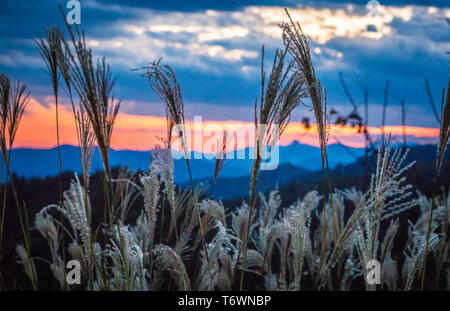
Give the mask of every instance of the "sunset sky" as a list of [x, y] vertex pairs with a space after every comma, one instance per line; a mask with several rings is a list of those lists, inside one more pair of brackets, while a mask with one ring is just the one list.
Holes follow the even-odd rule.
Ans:
[[[288, 7], [294, 19], [300, 21], [312, 44], [312, 56], [318, 77], [327, 90], [328, 106], [343, 114], [350, 112], [351, 106], [338, 79], [341, 72], [361, 112], [363, 111], [363, 89], [367, 87], [369, 94], [369, 133], [379, 136], [385, 83], [388, 78], [390, 82], [386, 131], [398, 137], [402, 134], [400, 101], [406, 101], [407, 138], [409, 142], [433, 143], [438, 132], [438, 124], [431, 108], [424, 81], [429, 80], [432, 96], [436, 106], [440, 106], [442, 89], [448, 85], [450, 40], [448, 19], [450, 15], [450, 1], [428, 0], [381, 0], [379, 17], [367, 17], [366, 1], [302, 1], [298, 0], [190, 1], [179, 0], [171, 1], [107, 1], [81, 0], [81, 29], [85, 30], [89, 45], [98, 57], [105, 56], [117, 78], [116, 96], [123, 100], [111, 146], [116, 149], [149, 150], [165, 132], [164, 110], [161, 101], [153, 94], [145, 80], [129, 69], [140, 67], [160, 58], [174, 68], [181, 86], [188, 125], [196, 114], [203, 117], [203, 122], [251, 124], [253, 116], [253, 103], [260, 91], [260, 75], [259, 70], [261, 45], [265, 43], [267, 71], [276, 48], [282, 48], [281, 31], [276, 25], [286, 19], [283, 7]], [[15, 80], [26, 82], [32, 98], [24, 116], [16, 141], [16, 147], [50, 148], [56, 145], [54, 100], [48, 77], [44, 71], [45, 65], [34, 46], [33, 38], [47, 26], [62, 24], [62, 17], [58, 10], [59, 2], [64, 8], [67, 1], [46, 0], [38, 1], [17, 0], [13, 1], [0, 1], [0, 70]], [[306, 116], [313, 116], [310, 108], [303, 106], [294, 111], [292, 123], [283, 136], [282, 145], [296, 140], [317, 146], [314, 127], [307, 132], [299, 122]], [[76, 144], [76, 136], [72, 112], [63, 91], [60, 118], [61, 144]], [[331, 143], [336, 136], [345, 145], [360, 147], [364, 145], [362, 137], [354, 128], [333, 126], [331, 130]]]

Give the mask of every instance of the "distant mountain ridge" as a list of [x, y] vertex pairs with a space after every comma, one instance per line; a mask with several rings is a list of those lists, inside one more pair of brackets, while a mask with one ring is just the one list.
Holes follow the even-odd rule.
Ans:
[[[300, 196], [311, 190], [322, 191], [323, 179], [321, 168], [320, 149], [295, 143], [280, 149], [281, 162], [278, 168], [272, 171], [265, 171], [259, 192], [265, 192], [275, 188], [279, 189], [285, 202], [291, 204]], [[214, 186], [212, 185], [214, 170], [214, 160], [191, 160], [191, 168], [194, 178], [194, 185], [202, 188], [204, 195], [233, 202], [239, 205], [242, 198], [248, 198], [249, 192], [251, 160], [228, 160], [223, 167]], [[363, 150], [347, 149], [343, 152], [344, 147], [337, 145], [330, 145], [329, 151], [331, 169], [332, 186], [339, 189], [343, 189], [355, 186], [360, 189], [366, 188], [369, 175], [375, 171], [377, 155], [371, 152], [365, 160]], [[24, 189], [29, 186], [41, 188], [43, 183], [48, 185], [49, 189], [54, 189], [57, 184], [57, 154], [56, 149], [43, 150], [23, 149], [16, 149], [13, 153], [14, 157], [13, 162], [14, 170], [21, 178], [16, 181]], [[436, 158], [436, 145], [411, 145], [409, 153], [405, 163], [416, 161], [414, 166], [407, 172], [407, 182], [414, 185], [418, 189], [431, 196], [433, 175]], [[150, 152], [130, 151], [115, 151], [111, 150], [111, 166], [126, 165], [133, 170], [147, 170], [150, 159]], [[67, 182], [74, 177], [70, 172], [74, 168], [79, 172], [80, 168], [79, 161], [78, 148], [71, 146], [62, 146], [62, 153], [64, 174], [63, 179]], [[178, 186], [182, 189], [190, 189], [185, 159], [175, 160], [175, 178]], [[441, 169], [440, 184], [447, 189], [450, 184], [450, 174], [444, 174], [450, 171], [450, 157], [446, 156]], [[102, 174], [93, 174], [103, 168], [98, 152], [94, 158], [92, 179], [102, 179]], [[52, 201], [43, 195], [42, 206], [52, 203], [56, 198]], [[356, 159], [349, 152], [360, 152], [360, 157]]]
[[[57, 149], [38, 149], [18, 148], [12, 150], [12, 171], [22, 178], [54, 176], [58, 174]], [[279, 152], [280, 166], [289, 166], [296, 169], [312, 171], [319, 170], [321, 166], [320, 148], [300, 143], [296, 141], [287, 146], [280, 146]], [[110, 167], [127, 166], [131, 171], [148, 170], [150, 159], [150, 151], [118, 150], [110, 149]], [[347, 147], [335, 143], [328, 146], [329, 162], [331, 169], [339, 164], [349, 164], [364, 154], [364, 149]], [[252, 160], [231, 159], [226, 161], [220, 173], [221, 178], [249, 177]], [[64, 144], [61, 148], [62, 170], [67, 171], [81, 172], [80, 156], [78, 147]], [[198, 180], [212, 178], [214, 171], [215, 159], [210, 160], [203, 158], [190, 160], [193, 179]], [[176, 183], [183, 183], [189, 180], [185, 159], [175, 160], [174, 174]], [[100, 153], [96, 149], [92, 163], [92, 173], [103, 169]], [[249, 148], [244, 151], [249, 155]]]
[[[291, 204], [309, 191], [314, 190], [322, 191], [323, 180], [324, 176], [320, 170], [310, 171], [289, 165], [283, 164], [276, 170], [266, 172], [261, 185], [260, 192], [266, 192], [273, 189], [278, 188], [285, 203]], [[408, 145], [409, 151], [405, 160], [405, 164], [414, 162], [413, 166], [405, 172], [405, 183], [412, 185], [416, 189], [430, 196], [433, 188], [433, 181], [436, 158], [436, 145]], [[336, 165], [330, 172], [333, 188], [344, 189], [355, 187], [361, 190], [367, 188], [370, 177], [375, 171], [377, 163], [377, 154], [370, 152], [367, 159], [363, 156], [350, 163]], [[214, 188], [214, 197], [226, 200], [233, 200], [236, 205], [243, 198], [248, 198], [250, 178], [248, 176], [237, 178], [219, 178]], [[446, 155], [443, 160], [439, 182], [441, 191], [446, 192], [450, 184], [450, 171], [450, 156]], [[205, 180], [205, 192], [211, 196], [212, 191]], [[404, 148], [400, 144], [394, 148]], [[187, 183], [181, 186], [187, 188]]]

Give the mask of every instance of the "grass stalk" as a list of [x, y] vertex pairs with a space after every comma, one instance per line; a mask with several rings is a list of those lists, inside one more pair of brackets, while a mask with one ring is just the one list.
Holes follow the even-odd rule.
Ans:
[[442, 97], [441, 110], [440, 125], [439, 140], [437, 154], [435, 173], [434, 177], [433, 194], [431, 198], [432, 202], [430, 210], [426, 238], [426, 245], [425, 249], [423, 262], [421, 276], [421, 285], [420, 287], [423, 292], [424, 288], [426, 275], [426, 268], [427, 260], [429, 249], [429, 242], [431, 234], [432, 229], [434, 206], [435, 208], [435, 197], [437, 190], [437, 182], [440, 172], [440, 170], [447, 146], [449, 141], [450, 135], [450, 97], [449, 93], [450, 89], [450, 79], [448, 80], [449, 85], [447, 89], [447, 95], [445, 100], [445, 89], [443, 90]]
[[62, 170], [61, 162], [60, 139], [58, 107], [59, 79], [60, 75], [58, 71], [58, 51], [61, 45], [61, 39], [59, 32], [56, 28], [49, 28], [44, 31], [44, 36], [39, 35], [38, 39], [35, 40], [35, 44], [39, 52], [47, 67], [47, 74], [49, 75], [53, 91], [55, 102], [56, 133], [58, 164], [58, 181], [59, 199], [62, 205], [62, 176], [61, 178]]

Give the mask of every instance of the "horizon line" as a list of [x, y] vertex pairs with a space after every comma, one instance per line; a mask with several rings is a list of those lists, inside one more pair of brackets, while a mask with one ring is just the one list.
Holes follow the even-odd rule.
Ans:
[[[166, 136], [166, 117], [139, 115], [119, 112], [114, 129], [111, 142], [111, 150], [123, 150], [150, 151], [162, 142]], [[57, 146], [56, 137], [55, 104], [45, 105], [38, 102], [35, 98], [31, 98], [30, 102], [20, 124], [13, 149], [25, 148], [32, 149], [51, 149]], [[302, 122], [291, 122], [284, 131], [279, 144], [283, 146], [289, 145], [295, 141], [305, 145], [319, 147], [317, 128], [313, 122], [307, 129]], [[354, 148], [365, 148], [365, 141], [363, 135], [356, 127], [336, 125], [332, 124], [330, 128], [330, 142]], [[71, 107], [62, 106], [58, 109], [59, 117], [60, 145], [68, 145], [77, 146], [78, 142], [73, 113]], [[407, 125], [404, 129], [408, 142], [418, 144], [435, 144], [439, 135], [439, 128], [431, 128]], [[389, 125], [384, 127], [385, 136], [391, 134], [393, 138], [393, 143], [403, 143], [403, 125]], [[213, 125], [221, 127], [223, 131], [226, 125], [232, 122], [246, 126], [255, 124], [247, 121], [212, 121], [204, 120], [203, 126]], [[369, 126], [368, 131], [374, 139], [382, 136], [383, 131], [381, 127]], [[190, 135], [194, 137], [196, 132], [192, 121], [187, 120], [185, 124], [195, 131]], [[251, 147], [252, 143], [246, 141], [242, 144], [238, 144], [240, 149]], [[211, 137], [215, 138], [214, 134], [207, 136], [203, 130], [203, 142]], [[206, 153], [202, 145], [201, 150], [192, 144], [194, 151], [200, 151]], [[242, 143], [242, 138], [237, 138]]]

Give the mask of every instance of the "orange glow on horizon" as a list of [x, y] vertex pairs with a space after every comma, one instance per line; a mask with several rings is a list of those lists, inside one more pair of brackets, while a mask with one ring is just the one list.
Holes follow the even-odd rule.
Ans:
[[[165, 117], [135, 115], [124, 113], [118, 113], [111, 144], [112, 148], [118, 150], [128, 149], [133, 150], [149, 150], [161, 141], [157, 138], [166, 138], [166, 121]], [[55, 105], [51, 104], [46, 107], [32, 97], [21, 121], [15, 142], [14, 147], [39, 148], [52, 148], [56, 146], [56, 134]], [[284, 132], [280, 144], [287, 145], [296, 140], [304, 144], [318, 146], [317, 129], [313, 124], [308, 131], [299, 122], [291, 122]], [[60, 144], [77, 145], [77, 137], [72, 110], [70, 106], [60, 105], [59, 110]], [[364, 147], [364, 139], [362, 134], [358, 134], [355, 128], [332, 125], [330, 131], [330, 143], [337, 143], [335, 137], [343, 144], [352, 147]], [[407, 126], [406, 131], [409, 141], [432, 143], [439, 133], [439, 128], [430, 128]], [[231, 121], [204, 121], [202, 126], [217, 125], [224, 129], [226, 124], [241, 124], [249, 127], [253, 122]], [[385, 133], [395, 136], [402, 136], [402, 126], [385, 126]], [[373, 137], [381, 135], [381, 127], [369, 127], [369, 132]], [[192, 121], [185, 121], [192, 131], [194, 129]], [[205, 140], [209, 137], [205, 135]]]

